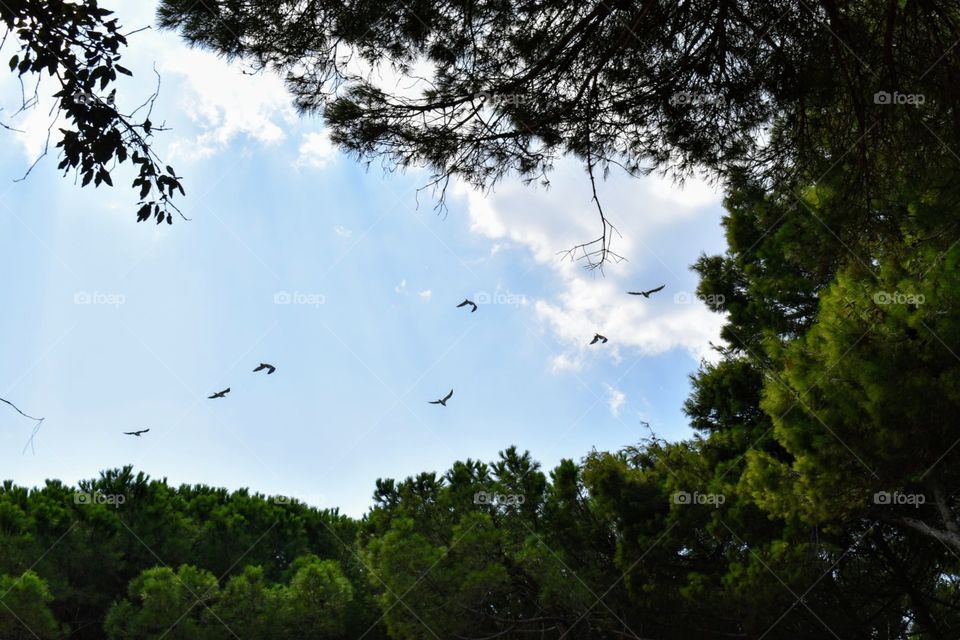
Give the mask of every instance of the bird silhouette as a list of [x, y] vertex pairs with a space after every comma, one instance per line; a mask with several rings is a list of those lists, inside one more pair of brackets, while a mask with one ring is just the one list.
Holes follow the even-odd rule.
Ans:
[[609, 340], [608, 339], [600, 334], [595, 334], [593, 340], [588, 344], [592, 345], [598, 342], [605, 343]]
[[143, 434], [149, 432], [150, 430], [151, 429], [147, 428], [145, 429], [144, 429], [132, 432], [124, 432], [124, 435], [127, 435], [139, 437]]
[[644, 291], [637, 291], [639, 292], [630, 291], [626, 292], [631, 295], [641, 295], [646, 298], [649, 298], [651, 294], [658, 292], [664, 289], [665, 285], [662, 285], [656, 288]]
[[464, 307], [468, 305], [472, 306], [471, 314], [477, 310], [478, 305], [469, 299], [465, 299], [462, 303], [458, 304], [457, 307], [458, 308]]
[[217, 392], [207, 397], [209, 399], [223, 398], [227, 395], [226, 394], [230, 392], [230, 388], [229, 387], [221, 391]]
[[268, 375], [274, 373], [276, 367], [272, 365], [265, 363], [260, 363], [258, 367], [253, 370], [253, 372], [258, 372], [266, 369]]
[[453, 394], [452, 388], [449, 393], [445, 397], [441, 399], [429, 402], [429, 404], [437, 404], [441, 405], [446, 406], [447, 401], [451, 398]]

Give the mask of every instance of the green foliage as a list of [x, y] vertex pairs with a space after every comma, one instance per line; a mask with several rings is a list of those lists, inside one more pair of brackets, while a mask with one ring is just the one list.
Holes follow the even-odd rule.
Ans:
[[[334, 627], [362, 633], [373, 626], [379, 615], [371, 605], [373, 596], [353, 548], [358, 524], [334, 511], [320, 511], [294, 501], [272, 499], [243, 490], [232, 492], [200, 485], [172, 487], [164, 481], [152, 480], [127, 468], [105, 472], [96, 480], [81, 482], [75, 489], [51, 480], [42, 488], [30, 491], [7, 482], [0, 486], [0, 575], [19, 575], [31, 567], [45, 582], [52, 598], [48, 607], [60, 624], [70, 626], [75, 638], [100, 638], [108, 609], [115, 637], [146, 637], [174, 609], [182, 606], [178, 616], [207, 588], [202, 581], [216, 576], [209, 600], [219, 593], [217, 606], [196, 604], [184, 628], [213, 626], [204, 616], [233, 617], [217, 608], [232, 603], [238, 613], [258, 610], [238, 604], [246, 598], [268, 602], [260, 610], [274, 610], [280, 600], [273, 590], [276, 584], [286, 584], [300, 567], [295, 561], [306, 556], [339, 566], [340, 575], [328, 564], [322, 565], [322, 576], [336, 586], [331, 595]], [[143, 598], [146, 589], [161, 595], [147, 603]], [[350, 619], [343, 624], [343, 609], [349, 610]], [[133, 623], [124, 611], [137, 612]], [[378, 628], [367, 637], [378, 638]]]
[[166, 567], [147, 569], [130, 583], [127, 598], [113, 605], [106, 618], [105, 629], [111, 639], [149, 640], [164, 637], [191, 639], [215, 639], [237, 637], [238, 632], [251, 639], [267, 638], [324, 640], [344, 637], [347, 608], [353, 597], [353, 589], [336, 561], [320, 559], [313, 555], [300, 557], [294, 564], [295, 573], [289, 584], [269, 584], [261, 567], [248, 566], [242, 573], [231, 578], [222, 591], [213, 573], [185, 565], [176, 572]]
[[66, 635], [57, 622], [49, 608], [53, 598], [45, 581], [32, 571], [27, 571], [18, 576], [0, 575], [0, 638], [15, 640], [34, 638], [44, 640], [61, 638]]
[[106, 619], [105, 627], [108, 637], [115, 638], [153, 640], [165, 637], [183, 640], [206, 637], [204, 631], [209, 624], [210, 604], [218, 599], [219, 593], [217, 580], [213, 574], [184, 564], [175, 572], [166, 566], [146, 570], [130, 583], [128, 591], [129, 600], [122, 601], [111, 610]]
[[548, 480], [527, 453], [521, 454], [511, 447], [490, 465], [469, 460], [457, 463], [443, 476], [423, 475], [397, 483], [391, 480], [378, 482], [376, 505], [367, 518], [361, 545], [391, 638], [443, 637], [535, 634], [545, 638], [588, 638], [593, 633], [620, 633], [636, 622], [613, 562], [615, 543], [609, 522], [594, 514], [576, 464], [564, 460]]
[[221, 598], [211, 607], [214, 620], [209, 626], [208, 633], [213, 638], [231, 639], [233, 630], [242, 631], [244, 637], [253, 640], [265, 640], [276, 637], [281, 623], [280, 613], [282, 600], [281, 587], [270, 583], [261, 567], [247, 566], [241, 574], [231, 577], [221, 591]]
[[336, 561], [322, 560], [314, 556], [300, 558], [292, 565], [295, 572], [288, 587], [280, 593], [279, 602], [280, 627], [284, 629], [286, 637], [322, 640], [342, 637], [346, 629], [346, 616], [354, 596], [353, 588]]
[[[765, 527], [723, 520], [747, 545], [749, 556], [729, 560], [724, 582], [740, 599], [773, 573], [798, 596], [810, 589], [804, 601], [839, 637], [860, 637], [869, 631], [895, 637], [928, 638], [950, 637], [957, 625], [957, 552], [960, 548], [955, 415], [960, 407], [957, 382], [960, 362], [954, 354], [957, 334], [957, 166], [934, 139], [919, 139], [890, 155], [873, 147], [877, 173], [864, 182], [858, 167], [827, 156], [815, 160], [816, 169], [765, 185], [741, 173], [729, 182], [726, 202], [727, 254], [702, 258], [696, 266], [701, 275], [700, 294], [717, 296], [726, 317], [719, 362], [701, 367], [685, 410], [704, 435], [701, 455], [709, 456], [712, 474], [731, 482], [733, 495], [767, 522]], [[794, 605], [771, 633], [815, 634], [807, 608]], [[859, 180], [870, 193], [867, 200], [852, 195], [849, 184]], [[754, 611], [788, 609], [765, 599]], [[946, 136], [957, 135], [957, 127], [944, 124]]]

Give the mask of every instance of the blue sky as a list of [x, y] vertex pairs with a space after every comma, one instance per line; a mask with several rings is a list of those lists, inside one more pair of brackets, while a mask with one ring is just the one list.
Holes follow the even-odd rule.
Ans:
[[[691, 435], [681, 411], [691, 374], [716, 338], [721, 319], [690, 297], [697, 279], [688, 266], [701, 254], [723, 252], [719, 196], [699, 181], [680, 189], [665, 179], [612, 177], [600, 187], [605, 208], [625, 237], [614, 248], [629, 258], [601, 278], [560, 260], [555, 252], [596, 236], [599, 228], [584, 170], [570, 161], [559, 162], [549, 191], [508, 181], [486, 195], [458, 185], [449, 195], [447, 216], [436, 216], [429, 194], [415, 192], [429, 177], [420, 171], [385, 175], [331, 149], [319, 120], [296, 117], [277, 78], [245, 76], [208, 53], [186, 49], [172, 34], [145, 32], [132, 37], [125, 63], [136, 75], [119, 92], [137, 105], [152, 88], [154, 62], [164, 79], [155, 112], [172, 129], [157, 137], [157, 148], [185, 177], [184, 213], [193, 221], [159, 226], [135, 223], [135, 195], [122, 169], [114, 177], [117, 188], [81, 189], [56, 171], [55, 153], [43, 160], [26, 181], [15, 183], [42, 145], [46, 111], [34, 111], [10, 123], [27, 133], [0, 132], [0, 265], [7, 275], [2, 290], [0, 396], [45, 419], [34, 453], [21, 454], [32, 424], [10, 411], [0, 411], [0, 476], [31, 486], [54, 476], [70, 483], [125, 464], [175, 483], [201, 483], [287, 495], [359, 516], [368, 508], [375, 479], [446, 469], [456, 458], [494, 459], [498, 451], [514, 443], [551, 468], [563, 457], [578, 459], [593, 447], [610, 451], [645, 436], [639, 420], [648, 420], [662, 437], [681, 438]], [[20, 88], [10, 76], [0, 79], [1, 116], [16, 106]], [[118, 12], [128, 29], [150, 23], [153, 11], [145, 4]], [[625, 295], [624, 290], [663, 285], [666, 291], [649, 301]], [[465, 297], [487, 302], [474, 314], [454, 307]], [[454, 387], [456, 393], [447, 408], [426, 404]], [[261, 360], [279, 367], [272, 377], [251, 372]], [[205, 396], [228, 385], [233, 392], [224, 400], [208, 401]], [[605, 346], [586, 347], [596, 330], [611, 338]], [[151, 432], [138, 440], [120, 433], [148, 426]]]

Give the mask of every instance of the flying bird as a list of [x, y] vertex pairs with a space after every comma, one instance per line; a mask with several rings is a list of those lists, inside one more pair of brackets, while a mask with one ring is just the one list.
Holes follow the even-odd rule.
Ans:
[[457, 307], [458, 308], [464, 307], [468, 305], [472, 306], [471, 314], [477, 310], [478, 305], [469, 299], [465, 299], [462, 303], [458, 304]]
[[446, 406], [447, 401], [451, 398], [453, 394], [452, 388], [449, 393], [445, 397], [441, 399], [429, 402], [429, 404], [437, 404], [441, 405]]
[[635, 292], [631, 291], [626, 292], [631, 295], [641, 295], [646, 298], [649, 298], [651, 294], [658, 292], [665, 288], [665, 284], [651, 290]]
[[226, 394], [230, 392], [230, 388], [229, 387], [221, 391], [217, 392], [216, 392], [212, 395], [208, 396], [208, 399], [225, 398]]
[[253, 372], [258, 372], [266, 369], [268, 375], [274, 373], [276, 367], [267, 363], [260, 363], [258, 367], [253, 370]]
[[605, 343], [609, 340], [608, 339], [600, 334], [595, 334], [593, 340], [588, 344], [592, 345], [598, 342]]
[[151, 429], [147, 428], [145, 429], [144, 429], [132, 432], [124, 432], [124, 435], [127, 435], [139, 437], [143, 434], [149, 432], [150, 430]]

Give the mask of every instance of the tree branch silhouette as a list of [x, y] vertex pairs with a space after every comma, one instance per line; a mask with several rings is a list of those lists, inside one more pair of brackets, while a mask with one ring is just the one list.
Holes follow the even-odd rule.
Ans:
[[7, 404], [24, 417], [36, 421], [36, 423], [29, 439], [22, 452], [25, 453], [27, 447], [29, 446], [32, 452], [36, 453], [33, 446], [34, 442], [34, 438], [45, 418], [37, 418], [25, 413], [14, 404], [8, 400], [0, 397], [0, 402]]

